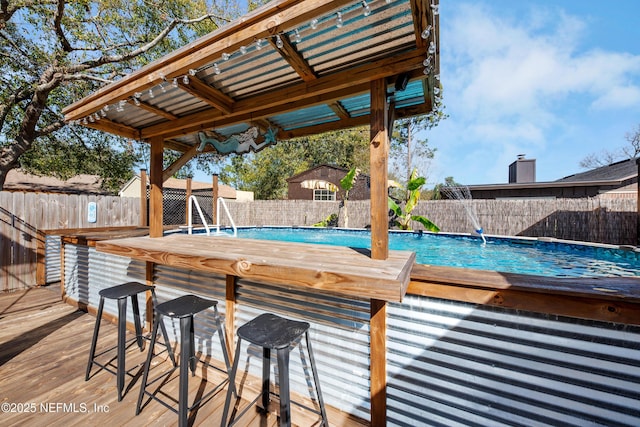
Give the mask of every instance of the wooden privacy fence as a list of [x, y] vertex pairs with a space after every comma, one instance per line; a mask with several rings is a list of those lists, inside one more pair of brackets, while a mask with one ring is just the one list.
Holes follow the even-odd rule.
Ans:
[[[140, 201], [136, 198], [36, 193], [0, 192], [0, 290], [9, 291], [32, 286], [36, 284], [36, 259], [38, 242], [44, 242], [43, 230], [78, 228], [136, 226], [140, 224]], [[637, 199], [590, 198], [585, 199], [527, 200], [472, 200], [479, 222], [487, 234], [544, 237], [624, 245], [637, 245]], [[369, 225], [370, 206], [368, 201], [348, 201], [344, 207], [338, 202], [317, 202], [305, 200], [261, 200], [248, 202], [228, 201], [227, 205], [236, 225], [310, 226], [325, 219], [331, 214], [339, 214], [339, 225], [344, 226], [345, 208], [348, 213], [350, 227], [361, 228]], [[445, 232], [473, 233], [474, 227], [461, 201], [422, 201], [412, 213], [427, 216]], [[185, 201], [175, 201], [165, 206], [169, 211], [174, 204], [180, 214], [165, 213], [165, 217], [172, 223], [185, 224]], [[207, 194], [200, 204], [209, 220], [212, 214], [212, 199]], [[96, 203], [96, 222], [89, 222], [89, 202]], [[230, 223], [223, 214], [221, 221], [224, 226]], [[413, 222], [414, 229], [421, 229], [422, 225]], [[194, 224], [200, 219], [194, 218]]]
[[[46, 193], [0, 192], [0, 291], [10, 291], [33, 286], [36, 282], [36, 261], [38, 242], [43, 243], [44, 230], [58, 229], [137, 225], [140, 223], [140, 202], [138, 198], [123, 198], [112, 196], [71, 195]], [[89, 222], [89, 202], [94, 202], [96, 207], [96, 222]]]

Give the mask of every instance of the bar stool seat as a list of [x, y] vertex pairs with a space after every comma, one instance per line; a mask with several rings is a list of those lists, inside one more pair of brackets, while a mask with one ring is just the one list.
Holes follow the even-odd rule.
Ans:
[[[268, 407], [271, 393], [269, 389], [270, 383], [271, 350], [276, 350], [277, 356], [279, 383], [280, 415], [280, 426], [291, 426], [291, 421], [289, 379], [289, 355], [292, 348], [301, 341], [303, 334], [305, 339], [319, 406], [319, 411], [294, 402], [317, 414], [322, 417], [322, 425], [329, 426], [321, 391], [316, 367], [308, 332], [310, 325], [306, 322], [296, 321], [284, 318], [271, 313], [263, 313], [237, 329], [238, 339], [233, 366], [230, 376], [230, 386], [227, 393], [221, 426], [229, 426], [238, 421], [247, 410], [262, 397], [262, 406], [265, 411]], [[262, 347], [263, 351], [262, 368], [262, 391], [235, 419], [227, 423], [232, 394], [235, 390], [235, 379], [240, 358], [241, 340]]]
[[[134, 337], [130, 340], [126, 340], [126, 317], [127, 299], [131, 298], [134, 324], [136, 334], [135, 339], [141, 352], [143, 349], [143, 339], [142, 330], [140, 322], [140, 313], [138, 299], [138, 295], [145, 292], [150, 291], [152, 295], [152, 299], [155, 304], [155, 296], [154, 287], [135, 282], [128, 282], [122, 284], [100, 290], [99, 293], [100, 298], [86, 372], [85, 381], [89, 380], [92, 367], [94, 364], [107, 371], [115, 374], [117, 378], [117, 385], [118, 401], [122, 401], [124, 385], [124, 378], [126, 371], [125, 355], [128, 344], [133, 342]], [[104, 306], [105, 299], [117, 300], [118, 308], [118, 335], [116, 348], [117, 362], [116, 372], [109, 370], [108, 364], [104, 364], [95, 360], [96, 356], [95, 353]], [[168, 351], [172, 360], [174, 360], [173, 352], [168, 344], [167, 333], [163, 327], [163, 334]], [[114, 349], [113, 347], [101, 353], [101, 355]]]
[[[225, 342], [225, 336], [217, 309], [217, 301], [207, 299], [194, 295], [185, 295], [159, 304], [155, 307], [155, 317], [150, 346], [144, 369], [142, 383], [136, 409], [136, 415], [140, 414], [142, 407], [142, 402], [145, 395], [160, 402], [164, 405], [178, 414], [180, 427], [187, 426], [188, 420], [188, 412], [205, 401], [228, 382], [228, 375], [231, 367]], [[188, 400], [188, 370], [195, 376], [196, 362], [200, 361], [205, 365], [214, 367], [204, 361], [198, 360], [195, 354], [194, 327], [193, 319], [195, 315], [213, 307], [215, 314], [215, 320], [223, 355], [225, 360], [227, 378], [213, 389], [189, 405]], [[180, 349], [178, 410], [156, 396], [163, 383], [153, 392], [147, 391], [147, 386], [162, 378], [168, 377], [173, 371], [163, 373], [153, 380], [148, 381], [149, 371], [153, 354], [153, 350], [159, 326], [164, 327], [163, 316], [180, 320]]]

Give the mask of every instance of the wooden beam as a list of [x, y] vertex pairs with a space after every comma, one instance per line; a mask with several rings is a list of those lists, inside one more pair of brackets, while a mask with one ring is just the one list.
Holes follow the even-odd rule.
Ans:
[[183, 153], [183, 155], [170, 165], [167, 169], [163, 171], [162, 178], [163, 183], [172, 176], [183, 166], [193, 158], [197, 153], [198, 145], [194, 145], [187, 151]]
[[163, 237], [163, 149], [164, 149], [162, 137], [155, 137], [150, 140], [151, 147], [150, 164], [150, 182], [151, 186], [150, 197], [150, 205], [149, 233], [150, 237]]
[[388, 245], [389, 241], [388, 230], [388, 158], [389, 154], [388, 111], [386, 84], [384, 78], [371, 82], [370, 149], [371, 200], [371, 243], [372, 259], [388, 259], [389, 250]]
[[106, 118], [102, 118], [101, 120], [93, 122], [83, 126], [113, 134], [126, 138], [133, 139], [140, 139], [140, 131], [135, 128], [117, 123], [110, 120]]
[[215, 108], [226, 114], [233, 112], [234, 99], [228, 96], [216, 88], [210, 86], [196, 77], [197, 76], [189, 76], [189, 83], [185, 84], [181, 79], [178, 79], [178, 86], [183, 90], [187, 92]]
[[386, 357], [387, 346], [386, 339], [386, 309], [387, 305], [385, 301], [372, 299], [370, 302], [370, 371], [371, 427], [382, 427], [386, 426], [387, 394], [386, 386], [387, 382]]
[[268, 39], [271, 44], [275, 49], [289, 64], [293, 68], [303, 81], [308, 82], [318, 79], [317, 78], [316, 74], [303, 57], [299, 53], [286, 36], [279, 35], [282, 45], [281, 49], [277, 46], [277, 42], [273, 37]]

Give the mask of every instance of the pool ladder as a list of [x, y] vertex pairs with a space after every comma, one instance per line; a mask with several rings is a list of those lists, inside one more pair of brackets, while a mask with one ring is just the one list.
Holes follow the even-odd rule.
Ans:
[[[211, 230], [202, 211], [197, 199], [194, 195], [189, 196], [188, 213], [188, 226], [187, 224], [188, 234], [192, 234], [193, 226], [192, 214], [193, 206], [195, 206], [201, 221], [206, 231], [207, 236], [211, 235]], [[227, 235], [227, 233], [222, 233], [220, 230], [220, 220], [221, 204], [224, 209], [233, 231], [233, 237], [237, 237], [237, 228], [229, 211], [225, 201], [222, 197], [218, 197], [217, 201], [216, 218], [216, 224], [211, 225], [216, 227], [215, 235]]]

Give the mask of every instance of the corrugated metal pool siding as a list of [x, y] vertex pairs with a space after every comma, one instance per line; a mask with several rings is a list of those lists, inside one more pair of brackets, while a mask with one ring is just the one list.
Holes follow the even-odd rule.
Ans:
[[45, 283], [49, 284], [50, 283], [56, 282], [61, 280], [61, 262], [60, 255], [61, 241], [60, 236], [51, 235], [47, 235], [45, 239]]
[[390, 304], [388, 314], [388, 424], [402, 426], [452, 426], [551, 425], [640, 426], [640, 328], [480, 306], [407, 295], [403, 304]]
[[[116, 256], [98, 252], [92, 247], [65, 244], [65, 285], [65, 292], [71, 298], [81, 303], [90, 305], [97, 308], [99, 304], [99, 290], [130, 281], [137, 281], [145, 283], [145, 263], [128, 258]], [[104, 311], [113, 315], [118, 315], [117, 301], [105, 299]], [[146, 307], [144, 294], [138, 297], [141, 316], [145, 317]], [[132, 310], [128, 306], [127, 311], [127, 320], [133, 322]]]
[[[211, 273], [180, 269], [156, 264], [154, 280], [156, 285], [156, 293], [159, 303], [187, 294], [194, 294], [218, 301], [216, 309], [207, 310], [197, 314], [194, 318], [195, 345], [196, 351], [211, 356], [218, 361], [224, 362], [221, 344], [220, 336], [217, 332], [216, 311], [219, 319], [224, 329], [225, 302], [226, 290], [225, 292], [226, 281], [224, 276]], [[178, 319], [165, 318], [164, 320], [170, 340], [177, 343], [180, 338], [180, 327]], [[219, 368], [225, 366], [221, 363], [215, 363], [211, 362]]]

